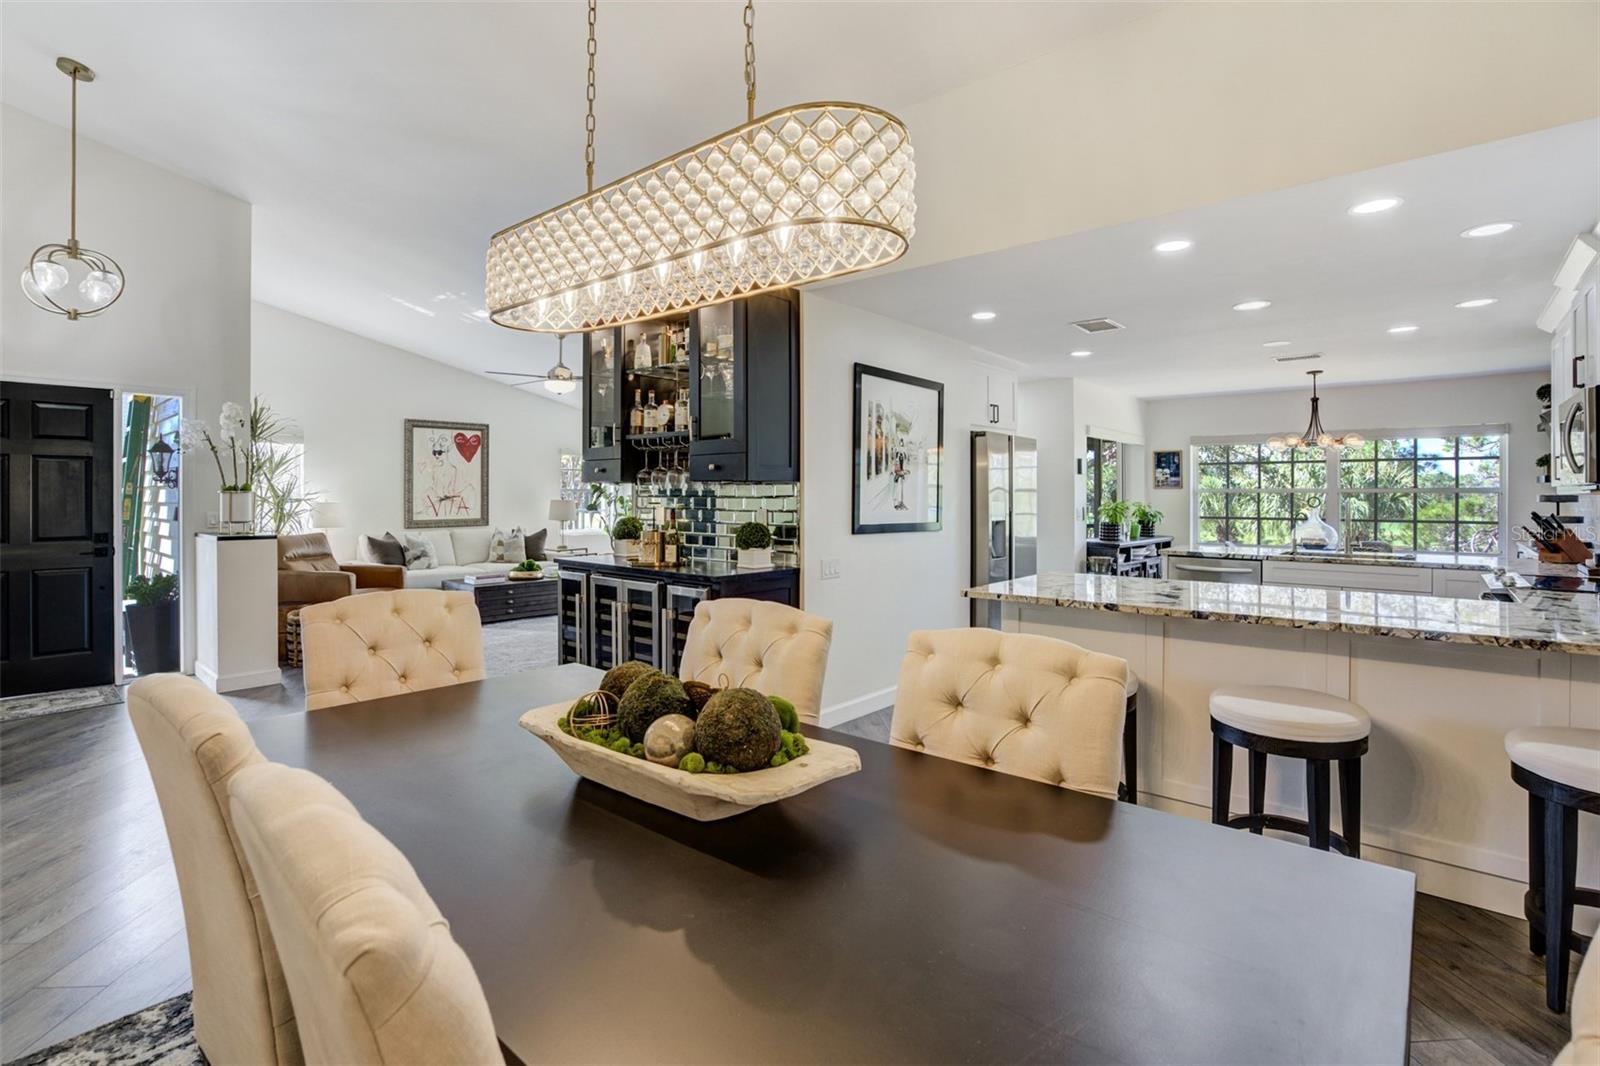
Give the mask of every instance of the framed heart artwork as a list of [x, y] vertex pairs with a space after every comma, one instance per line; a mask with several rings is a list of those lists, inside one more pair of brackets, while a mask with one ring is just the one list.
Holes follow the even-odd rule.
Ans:
[[489, 427], [485, 424], [408, 419], [404, 423], [405, 444], [404, 523], [407, 528], [432, 528], [488, 525], [489, 504]]

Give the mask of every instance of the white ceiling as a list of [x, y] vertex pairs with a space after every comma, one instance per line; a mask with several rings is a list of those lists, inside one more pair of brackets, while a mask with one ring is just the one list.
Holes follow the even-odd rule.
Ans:
[[[1285, 190], [921, 268], [843, 280], [826, 286], [826, 296], [960, 340], [1016, 361], [1024, 377], [1083, 377], [1149, 397], [1299, 386], [1308, 367], [1322, 367], [1327, 385], [1491, 372], [1548, 365], [1549, 338], [1533, 322], [1553, 291], [1551, 280], [1571, 240], [1600, 218], [1600, 122], [1589, 121]], [[1520, 226], [1499, 238], [1462, 239], [1461, 230], [1495, 220], [1516, 220]], [[1382, 214], [1351, 217], [1348, 207], [1381, 196], [1401, 196], [1403, 205]], [[1090, 338], [1069, 326], [1072, 321], [1105, 316], [1128, 328]], [[1185, 253], [1154, 254], [1155, 243], [1177, 237], [1195, 242]], [[1318, 362], [1276, 364], [1273, 355], [1325, 352]], [[1456, 310], [1454, 303], [1482, 296], [1498, 297], [1498, 304], [1475, 310]], [[1237, 312], [1231, 306], [1254, 297], [1273, 301], [1265, 311]], [[968, 315], [979, 308], [997, 312], [993, 321], [976, 323]], [[1385, 332], [1401, 322], [1421, 327], [1402, 337]], [[1074, 348], [1094, 351], [1088, 358], [1069, 358]], [[1263, 348], [1272, 340], [1290, 340], [1288, 348]]]
[[[236, 195], [255, 205], [253, 287], [262, 301], [467, 369], [544, 370], [555, 361], [555, 339], [506, 331], [472, 315], [483, 307], [483, 260], [490, 233], [582, 191], [585, 7], [584, 3], [10, 3], [0, 4], [0, 99], [25, 111], [64, 125], [67, 87], [53, 60], [64, 53], [92, 65], [101, 77], [79, 95], [82, 134]], [[765, 108], [817, 98], [857, 99], [895, 110], [1158, 8], [1150, 4], [963, 2], [763, 2], [756, 9], [760, 105]], [[742, 4], [603, 0], [599, 9], [597, 183], [622, 175], [744, 119]]]

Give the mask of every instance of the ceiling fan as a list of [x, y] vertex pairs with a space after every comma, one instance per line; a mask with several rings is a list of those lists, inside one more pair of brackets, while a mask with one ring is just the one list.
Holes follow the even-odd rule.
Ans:
[[545, 374], [529, 374], [525, 372], [485, 371], [488, 375], [518, 378], [523, 380], [507, 383], [515, 388], [538, 381], [542, 381], [546, 390], [556, 395], [567, 395], [574, 391], [582, 378], [564, 365], [564, 344], [565, 334], [559, 334], [558, 339], [558, 363]]

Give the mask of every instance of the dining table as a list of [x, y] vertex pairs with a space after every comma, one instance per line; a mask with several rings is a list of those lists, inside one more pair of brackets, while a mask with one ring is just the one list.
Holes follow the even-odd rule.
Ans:
[[478, 973], [502, 1044], [523, 1062], [978, 1062], [1403, 1063], [1407, 1056], [1414, 880], [1410, 873], [808, 725], [806, 736], [856, 749], [861, 771], [722, 821], [698, 822], [582, 779], [517, 722], [528, 709], [571, 700], [598, 687], [599, 670], [571, 664], [251, 722], [266, 758], [312, 770], [334, 784], [410, 861]]

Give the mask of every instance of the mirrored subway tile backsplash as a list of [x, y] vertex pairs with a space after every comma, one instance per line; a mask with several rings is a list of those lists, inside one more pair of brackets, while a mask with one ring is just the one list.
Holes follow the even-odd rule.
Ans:
[[660, 492], [634, 487], [634, 510], [649, 524], [656, 520], [657, 507], [675, 511], [687, 557], [733, 563], [736, 559], [735, 530], [747, 521], [764, 521], [773, 533], [772, 558], [776, 566], [799, 566], [800, 543], [799, 516], [800, 486], [796, 484], [691, 483], [686, 490]]

